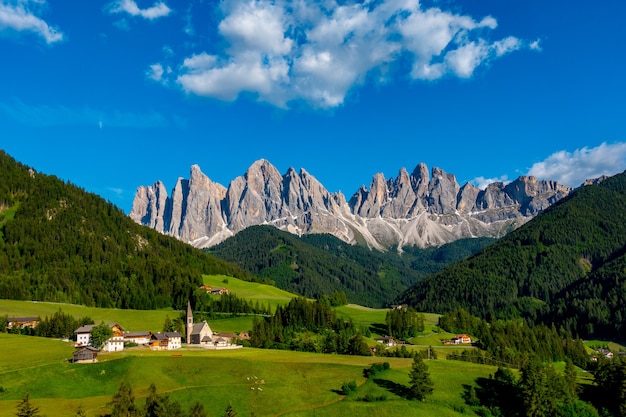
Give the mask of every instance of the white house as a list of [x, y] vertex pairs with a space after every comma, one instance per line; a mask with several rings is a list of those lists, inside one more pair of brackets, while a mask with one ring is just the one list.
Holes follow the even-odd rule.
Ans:
[[181, 348], [182, 338], [181, 334], [177, 332], [166, 332], [163, 334], [167, 337], [168, 341], [167, 346], [167, 350], [172, 350]]
[[76, 338], [76, 346], [87, 346], [91, 344], [91, 331], [95, 325], [84, 325], [75, 330]]
[[109, 339], [104, 343], [102, 347], [102, 351], [107, 352], [122, 351], [124, 348], [124, 337], [120, 335], [115, 335]]
[[147, 345], [150, 343], [151, 337], [151, 331], [139, 331], [137, 332], [124, 332], [124, 342], [134, 343], [140, 346]]
[[151, 339], [150, 346], [152, 350], [173, 350], [181, 348], [181, 342], [182, 336], [177, 332], [165, 332], [163, 333], [159, 333], [153, 334]]
[[[102, 351], [119, 351], [123, 350], [124, 344], [123, 329], [117, 324], [108, 324], [114, 335], [104, 343], [102, 347]], [[92, 337], [91, 333], [95, 325], [91, 324], [92, 325], [84, 325], [75, 330], [76, 338], [76, 346], [89, 346], [92, 342]]]

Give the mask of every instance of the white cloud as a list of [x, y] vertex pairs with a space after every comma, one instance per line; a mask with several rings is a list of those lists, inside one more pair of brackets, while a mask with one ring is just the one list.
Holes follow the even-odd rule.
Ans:
[[153, 6], [143, 9], [140, 8], [134, 0], [118, 0], [111, 3], [110, 8], [111, 13], [126, 13], [135, 16], [139, 16], [149, 20], [153, 20], [162, 17], [168, 16], [172, 11], [164, 2], [156, 2]]
[[149, 69], [146, 73], [147, 77], [155, 81], [160, 82], [163, 80], [163, 75], [165, 71], [162, 65], [157, 63], [158, 64], [154, 64], [150, 65]]
[[533, 41], [529, 44], [529, 48], [532, 50], [542, 51], [542, 48], [540, 44], [540, 40], [538, 39], [534, 41]]
[[40, 9], [45, 5], [45, 1], [39, 0], [24, 0], [12, 1], [2, 0], [0, 3], [0, 31], [11, 29], [20, 32], [32, 32], [40, 36], [49, 44], [61, 41], [64, 37], [63, 33], [50, 26], [42, 19], [36, 15], [37, 13], [30, 8]]
[[220, 3], [223, 18], [217, 27], [227, 46], [222, 50], [196, 53], [185, 60], [178, 70], [177, 81], [187, 93], [234, 101], [242, 92], [254, 93], [258, 100], [285, 107], [292, 101], [302, 100], [317, 107], [327, 108], [341, 105], [351, 90], [371, 78], [385, 80], [403, 65], [392, 66], [395, 62], [408, 58], [412, 66], [410, 77], [416, 80], [435, 80], [448, 76], [468, 78], [482, 65], [513, 51], [533, 46], [512, 36], [494, 41], [487, 38], [489, 31], [497, 27], [497, 20], [489, 15], [478, 20], [469, 16], [456, 14], [437, 8], [423, 8], [418, 0], [381, 0], [374, 2], [343, 2], [339, 5], [333, 0], [319, 1], [305, 0], [225, 0]]
[[570, 152], [564, 150], [554, 153], [544, 160], [536, 163], [528, 170], [528, 175], [532, 175], [540, 179], [549, 179], [573, 187], [581, 185], [587, 179], [596, 178], [603, 175], [612, 175], [626, 170], [626, 143], [620, 142], [612, 144], [603, 143], [595, 148], [586, 147]]
[[469, 182], [481, 189], [486, 189], [488, 185], [498, 182], [506, 183], [510, 182], [507, 175], [503, 175], [503, 176], [495, 178], [486, 178], [482, 176], [475, 178]]

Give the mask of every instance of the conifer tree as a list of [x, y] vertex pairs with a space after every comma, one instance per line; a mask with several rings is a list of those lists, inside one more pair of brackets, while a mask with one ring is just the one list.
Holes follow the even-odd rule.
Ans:
[[567, 389], [572, 401], [574, 401], [578, 398], [576, 377], [577, 379], [576, 370], [572, 361], [569, 357], [566, 362], [565, 373], [565, 377]]
[[16, 417], [28, 417], [35, 416], [39, 415], [39, 407], [36, 407], [30, 403], [29, 394], [28, 392], [20, 403], [18, 403]]
[[189, 417], [208, 417], [208, 415], [205, 410], [203, 405], [199, 402], [195, 402], [192, 406], [189, 413]]
[[160, 396], [156, 392], [156, 386], [152, 382], [148, 390], [148, 394], [143, 411], [143, 415], [146, 417], [158, 417], [160, 413], [161, 408], [161, 400]]
[[409, 389], [412, 397], [418, 400], [422, 401], [433, 392], [433, 383], [429, 375], [428, 367], [422, 359], [415, 357], [411, 370], [409, 373], [410, 381], [410, 385]]
[[111, 413], [111, 417], [136, 417], [138, 414], [137, 409], [134, 402], [135, 398], [131, 386], [125, 381], [121, 383], [117, 393], [113, 396], [109, 405], [112, 409]]

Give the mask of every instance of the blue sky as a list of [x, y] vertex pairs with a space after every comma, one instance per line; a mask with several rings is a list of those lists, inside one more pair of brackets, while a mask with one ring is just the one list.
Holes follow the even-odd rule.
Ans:
[[626, 170], [626, 49], [622, 28], [626, 3], [617, 1], [583, 2], [508, 1], [386, 0], [362, 1], [261, 0], [185, 1], [124, 0], [90, 1], [34, 0], [0, 0], [0, 148], [38, 171], [60, 177], [112, 201], [128, 213], [137, 187], [162, 180], [170, 191], [178, 177], [188, 178], [190, 166], [195, 163], [214, 181], [226, 185], [258, 159], [267, 159], [283, 173], [290, 167], [306, 169], [332, 192], [341, 190], [348, 198], [379, 171], [393, 178], [403, 166], [410, 171], [420, 162], [455, 174], [460, 185], [470, 181], [480, 186], [491, 180], [511, 180], [526, 173], [576, 186], [586, 178]]

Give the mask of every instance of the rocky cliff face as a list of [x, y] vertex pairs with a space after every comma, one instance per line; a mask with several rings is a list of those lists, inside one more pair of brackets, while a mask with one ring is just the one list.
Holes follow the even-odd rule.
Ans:
[[379, 249], [417, 245], [421, 247], [439, 245], [466, 237], [499, 237], [524, 223], [555, 202], [567, 195], [571, 189], [551, 181], [539, 181], [533, 177], [520, 177], [507, 185], [497, 182], [482, 190], [469, 183], [460, 188], [454, 175], [448, 174], [439, 168], [433, 168], [430, 175], [425, 164], [419, 164], [411, 174], [401, 168], [397, 178], [385, 179], [382, 174], [375, 174], [368, 190], [364, 185], [347, 201], [343, 194], [329, 192], [311, 175], [303, 169], [298, 172], [291, 168], [283, 176], [267, 160], [259, 160], [252, 165], [243, 176], [235, 178], [227, 188], [210, 180], [197, 165], [192, 166], [189, 180], [179, 178], [169, 197], [162, 182], [158, 181], [152, 186], [138, 187], [130, 217], [137, 222], [200, 247], [210, 247], [252, 225], [269, 224], [298, 235], [310, 233], [330, 233], [349, 243], [363, 243]]

